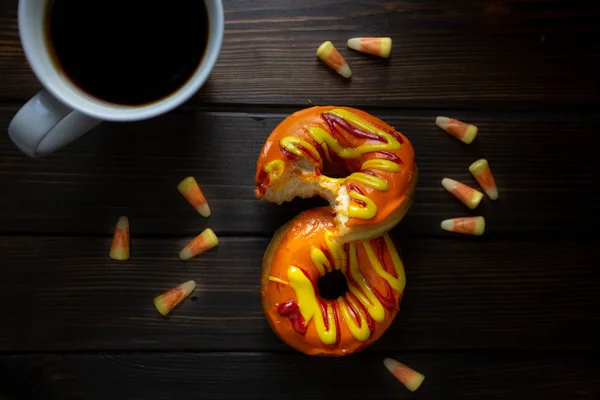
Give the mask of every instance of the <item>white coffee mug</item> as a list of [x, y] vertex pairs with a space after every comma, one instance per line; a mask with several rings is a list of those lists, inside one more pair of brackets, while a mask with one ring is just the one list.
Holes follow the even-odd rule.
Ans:
[[46, 43], [45, 16], [49, 0], [19, 0], [18, 21], [20, 37], [25, 54], [34, 73], [42, 84], [44, 88], [24, 105], [17, 113], [9, 125], [9, 136], [18, 148], [30, 157], [40, 157], [53, 152], [81, 136], [103, 121], [134, 121], [154, 117], [174, 109], [189, 99], [204, 84], [215, 64], [222, 44], [224, 25], [224, 14], [221, 0], [205, 0], [209, 22], [209, 32], [206, 50], [199, 66], [189, 80], [172, 94], [161, 100], [139, 106], [120, 105], [101, 100], [81, 90], [53, 64]]

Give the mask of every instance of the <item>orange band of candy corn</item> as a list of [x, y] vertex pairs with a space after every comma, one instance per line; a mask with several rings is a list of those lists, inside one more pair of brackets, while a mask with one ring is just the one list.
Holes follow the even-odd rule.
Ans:
[[477, 207], [481, 201], [484, 194], [462, 183], [445, 177], [442, 181], [442, 184], [447, 190], [464, 204], [471, 209], [473, 209]]
[[330, 41], [326, 41], [319, 47], [317, 51], [317, 55], [324, 63], [337, 72], [341, 75], [347, 78], [351, 77], [352, 73], [346, 61], [335, 47]]
[[466, 144], [470, 144], [476, 137], [478, 132], [478, 128], [474, 125], [463, 122], [462, 121], [445, 117], [436, 117], [436, 125], [451, 135], [457, 138]]
[[129, 222], [127, 217], [124, 216], [119, 218], [118, 222], [114, 231], [112, 243], [110, 252], [109, 257], [115, 260], [120, 260], [120, 261], [129, 259], [130, 253], [130, 243]]
[[355, 38], [349, 39], [347, 43], [348, 47], [354, 50], [373, 55], [385, 58], [388, 58], [391, 52], [392, 44], [392, 39], [388, 37], [364, 37], [362, 38]]
[[474, 162], [469, 168], [470, 171], [477, 181], [487, 194], [492, 200], [496, 200], [498, 197], [498, 191], [497, 186], [489, 165], [488, 161], [484, 159], [481, 159]]
[[186, 245], [181, 251], [179, 255], [182, 260], [186, 260], [191, 258], [208, 250], [218, 245], [218, 238], [212, 229], [208, 228]]

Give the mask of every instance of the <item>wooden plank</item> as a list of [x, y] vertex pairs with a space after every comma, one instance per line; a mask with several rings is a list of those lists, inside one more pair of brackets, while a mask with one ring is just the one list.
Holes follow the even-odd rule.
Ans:
[[[104, 124], [65, 149], [45, 158], [33, 160], [24, 156], [5, 135], [0, 138], [0, 209], [10, 211], [0, 213], [0, 233], [82, 234], [93, 235], [111, 233], [118, 215], [130, 215], [134, 232], [141, 235], [190, 235], [207, 226], [222, 234], [271, 236], [275, 230], [302, 210], [326, 204], [320, 200], [298, 200], [279, 206], [259, 201], [253, 195], [256, 158], [268, 134], [284, 118], [286, 114], [262, 114], [179, 112], [150, 121], [131, 124]], [[537, 236], [589, 236], [594, 234], [589, 218], [600, 200], [599, 173], [593, 167], [596, 157], [595, 148], [586, 144], [595, 142], [600, 116], [454, 113], [480, 126], [480, 135], [472, 145], [465, 145], [436, 128], [433, 113], [375, 112], [407, 135], [415, 147], [420, 174], [415, 203], [397, 232], [404, 236], [446, 236], [438, 227], [442, 219], [470, 214], [483, 214], [488, 220], [488, 235], [492, 237]], [[467, 167], [481, 156], [490, 160], [500, 191], [500, 201], [493, 202], [486, 198], [478, 209], [470, 212], [441, 187], [440, 180], [447, 176], [478, 187]], [[187, 175], [195, 175], [209, 200], [213, 214], [207, 221], [196, 214], [176, 190], [177, 183]], [[8, 125], [14, 108], [0, 110], [0, 130]]]
[[[25, 355], [0, 357], [0, 370], [7, 383], [0, 391], [0, 398], [91, 399], [119, 398], [152, 400], [180, 398], [192, 399], [231, 399], [236, 398], [259, 399], [304, 399], [308, 398], [391, 399], [407, 397], [418, 399], [446, 399], [450, 398], [487, 399], [593, 399], [600, 395], [599, 367], [595, 355], [579, 353], [572, 354], [550, 353], [535, 354], [527, 353], [458, 353], [433, 353], [385, 354], [367, 353], [345, 358], [308, 357], [298, 354], [289, 355], [252, 353], [135, 353], [113, 354]], [[389, 354], [421, 371], [426, 377], [421, 389], [411, 395], [383, 366], [382, 361]]]
[[[225, 0], [226, 30], [223, 47], [217, 67], [203, 90], [192, 100], [192, 104], [215, 103], [239, 104], [243, 103], [305, 105], [308, 99], [320, 104], [341, 102], [345, 104], [433, 108], [528, 108], [553, 107], [562, 111], [565, 107], [597, 109], [600, 88], [596, 74], [600, 67], [600, 42], [588, 39], [600, 35], [597, 19], [600, 15], [598, 3], [592, 0], [576, 1], [566, 0], [467, 2], [449, 6], [446, 0], [373, 1], [363, 2], [352, 0], [307, 0], [300, 5], [294, 0], [270, 1]], [[22, 102], [33, 95], [40, 87], [27, 65], [20, 47], [17, 31], [17, 0], [1, 0], [0, 5], [0, 100]], [[390, 36], [395, 40], [391, 60], [381, 60], [348, 50], [344, 45], [349, 37], [370, 35]], [[316, 49], [324, 40], [331, 40], [338, 46], [352, 67], [354, 75], [351, 81], [345, 81], [320, 63], [315, 56]]]
[[[188, 262], [181, 262], [176, 256], [188, 239], [138, 239], [133, 232], [132, 257], [128, 262], [115, 262], [108, 258], [111, 238], [0, 237], [2, 276], [0, 285], [0, 319], [5, 329], [0, 329], [0, 351], [165, 350], [290, 351], [272, 332], [264, 318], [260, 302], [259, 281], [262, 256], [269, 240], [256, 238], [222, 238], [218, 248]], [[600, 278], [596, 253], [597, 241], [492, 241], [447, 238], [402, 240], [401, 244], [407, 271], [408, 283], [401, 311], [391, 329], [374, 345], [373, 349], [390, 351], [480, 349], [599, 349], [597, 340]], [[189, 279], [197, 280], [199, 287], [196, 294], [164, 320], [153, 307], [152, 298], [164, 290]]]

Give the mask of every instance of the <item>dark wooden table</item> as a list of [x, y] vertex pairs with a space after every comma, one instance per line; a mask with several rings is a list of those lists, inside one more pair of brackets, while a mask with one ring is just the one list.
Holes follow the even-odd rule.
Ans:
[[[40, 88], [25, 60], [17, 37], [17, 0], [0, 0], [0, 194], [0, 399], [199, 399], [203, 398], [310, 399], [377, 398], [600, 399], [600, 274], [597, 207], [600, 201], [597, 157], [600, 116], [600, 12], [597, 1], [304, 0], [225, 0], [226, 32], [221, 58], [208, 83], [186, 106], [152, 121], [125, 124], [105, 123], [79, 141], [46, 158], [32, 160], [19, 153], [5, 133], [15, 111]], [[408, 136], [416, 150], [420, 176], [415, 205], [393, 233], [402, 245], [409, 280], [401, 310], [391, 329], [367, 351], [341, 359], [307, 357], [288, 348], [270, 330], [260, 306], [259, 275], [262, 254], [274, 230], [302, 210], [323, 203], [314, 199], [277, 206], [255, 200], [252, 189], [256, 157], [268, 133], [289, 113], [310, 104], [358, 106], [386, 120]], [[498, 203], [485, 200], [476, 213], [485, 215], [489, 228], [482, 238], [452, 236], [438, 229], [441, 219], [469, 214], [439, 184], [445, 175], [474, 184], [466, 167], [479, 156], [489, 158], [501, 192]], [[156, 312], [151, 299], [161, 291], [188, 279], [197, 279], [200, 289], [165, 320]], [[344, 50], [347, 37], [385, 34], [394, 38], [393, 57], [387, 61]], [[214, 212], [208, 221], [199, 217], [174, 189], [178, 181], [189, 174], [197, 176]], [[396, 357], [428, 376], [420, 391], [410, 395], [382, 366], [383, 357]], [[323, 40], [332, 40], [347, 58], [355, 74], [350, 82], [337, 76], [318, 61], [313, 52]], [[114, 225], [119, 215], [131, 217], [132, 256], [128, 263], [114, 262], [107, 257]], [[435, 115], [455, 116], [479, 125], [481, 135], [468, 147], [435, 128]], [[222, 240], [218, 248], [186, 263], [176, 258], [181, 246], [205, 227], [212, 227]]]

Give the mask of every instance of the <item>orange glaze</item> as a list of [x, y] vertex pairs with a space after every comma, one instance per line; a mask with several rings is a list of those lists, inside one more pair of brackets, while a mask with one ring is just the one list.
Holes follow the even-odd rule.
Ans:
[[[305, 211], [277, 232], [265, 255], [261, 283], [261, 291], [263, 307], [272, 328], [286, 343], [300, 351], [310, 355], [321, 354], [335, 356], [341, 356], [361, 350], [377, 340], [391, 324], [398, 310], [405, 283], [404, 268], [388, 235], [367, 242], [342, 245], [337, 248], [341, 253], [330, 247], [327, 240], [327, 234], [335, 229], [334, 219], [327, 207]], [[333, 269], [339, 269], [347, 279], [349, 290], [336, 300], [324, 300], [319, 296], [317, 282], [323, 274], [322, 268], [328, 271], [327, 264]], [[300, 312], [303, 307], [305, 313], [310, 310], [306, 295], [303, 299], [293, 286], [291, 271], [299, 271], [311, 281], [316, 295], [317, 312], [321, 313], [325, 328], [319, 332], [316, 315], [307, 322]], [[367, 334], [360, 338], [352, 332], [343, 314], [357, 327], [364, 329]], [[314, 263], [315, 248], [323, 252], [325, 261], [320, 267]], [[323, 342], [321, 334], [332, 330], [329, 344]], [[371, 260], [374, 256], [382, 268], [378, 271]], [[373, 251], [370, 259], [364, 243], [368, 243]], [[392, 251], [397, 256], [395, 261], [392, 255]], [[352, 265], [357, 266], [352, 273]]]
[[[269, 164], [276, 160], [280, 160], [286, 168], [301, 157], [282, 148], [281, 142], [283, 138], [293, 137], [303, 140], [297, 146], [304, 158], [315, 166], [317, 177], [329, 165], [342, 163], [350, 175], [356, 172], [360, 173], [362, 181], [354, 179], [350, 176], [339, 180], [340, 184], [346, 185], [352, 198], [351, 205], [365, 210], [365, 202], [352, 197], [352, 193], [361, 193], [373, 201], [376, 211], [373, 216], [357, 217], [351, 215], [345, 226], [376, 224], [384, 220], [405, 202], [409, 200], [406, 195], [416, 169], [413, 148], [406, 137], [395, 131], [393, 127], [365, 112], [348, 107], [320, 106], [298, 111], [287, 118], [271, 133], [262, 150], [257, 163], [256, 181], [257, 187], [254, 194], [260, 199], [271, 182], [269, 173], [265, 170]], [[337, 140], [341, 148], [357, 150], [362, 146], [377, 145], [381, 150], [363, 152], [357, 157], [342, 157], [325, 143], [318, 144], [310, 134], [309, 129], [320, 128]], [[338, 110], [347, 112], [364, 121], [375, 130], [379, 130], [394, 138], [399, 144], [396, 149], [387, 149], [385, 138], [358, 128], [346, 119], [330, 113]], [[375, 159], [381, 159], [391, 161], [399, 167], [396, 171], [382, 170], [371, 164], [363, 168], [365, 161]], [[364, 174], [380, 178], [377, 182], [386, 183], [387, 187], [374, 188], [363, 181], [370, 178]], [[307, 149], [306, 143], [313, 149]]]

